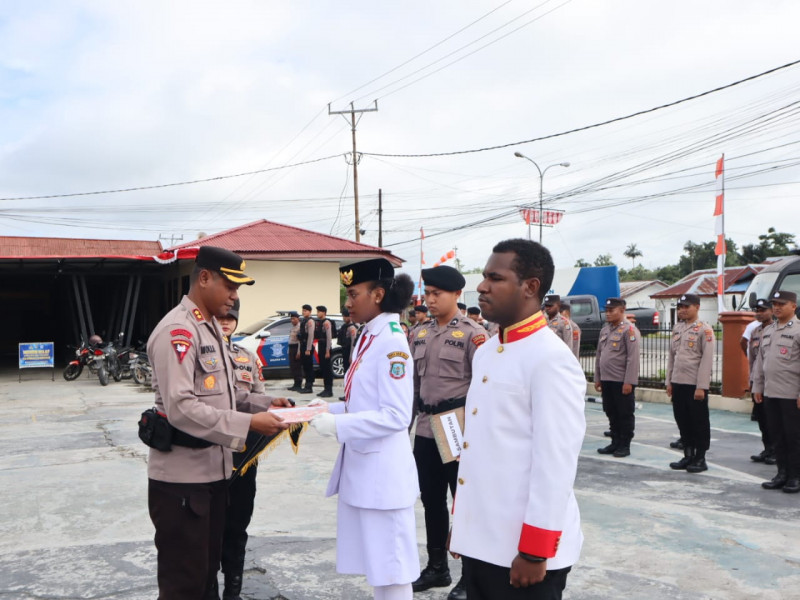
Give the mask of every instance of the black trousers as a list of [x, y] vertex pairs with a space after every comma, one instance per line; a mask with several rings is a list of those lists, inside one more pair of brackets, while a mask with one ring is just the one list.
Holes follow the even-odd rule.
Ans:
[[257, 464], [252, 464], [244, 474], [233, 479], [228, 489], [228, 505], [226, 509], [221, 559], [222, 572], [228, 575], [242, 575], [243, 571], [248, 535], [246, 530], [252, 518], [256, 488]]
[[685, 446], [704, 452], [708, 450], [710, 445], [710, 426], [708, 402], [708, 392], [705, 391], [703, 400], [694, 400], [694, 394], [696, 389], [694, 385], [672, 383], [672, 400], [674, 417]]
[[435, 440], [431, 438], [416, 436], [413, 450], [418, 472], [419, 483], [425, 518], [427, 548], [440, 549], [445, 548], [449, 531], [449, 514], [447, 502], [447, 488], [454, 495], [456, 487], [458, 467], [458, 462], [454, 461], [446, 464], [442, 462]]
[[780, 469], [785, 469], [789, 478], [800, 477], [800, 410], [797, 406], [797, 399], [791, 398], [790, 399], [765, 397], [763, 402], [766, 406], [767, 415], [770, 433], [774, 435], [777, 464]]
[[305, 387], [309, 389], [313, 386], [315, 379], [313, 357], [313, 348], [309, 355], [305, 355], [305, 351], [301, 351], [301, 363], [306, 382]]
[[571, 567], [555, 570], [548, 570], [544, 579], [537, 584], [524, 588], [514, 588], [510, 583], [510, 568], [503, 567], [468, 557], [462, 556], [465, 573], [465, 581], [468, 600], [561, 600], [563, 592], [566, 586], [566, 580]]
[[290, 373], [296, 386], [302, 386], [303, 375], [303, 371], [301, 359], [296, 356], [299, 348], [299, 344], [289, 344], [288, 349]]
[[188, 484], [170, 483], [148, 479], [148, 504], [151, 521], [155, 527], [155, 544], [157, 551], [157, 577], [159, 589], [159, 600], [200, 600], [215, 588], [219, 566], [227, 496], [227, 484], [225, 480], [209, 483]]
[[326, 358], [325, 353], [324, 344], [321, 344], [321, 347], [319, 351], [319, 359], [320, 369], [323, 380], [325, 390], [332, 390], [333, 382], [333, 374], [331, 361], [330, 357]]
[[773, 437], [770, 433], [765, 402], [759, 403], [753, 402], [753, 407], [751, 416], [751, 420], [757, 421], [760, 430], [763, 444], [766, 451], [774, 451], [773, 445], [774, 445]]
[[634, 436], [635, 422], [635, 385], [630, 394], [622, 394], [623, 382], [601, 381], [601, 392], [603, 409], [609, 420], [613, 440], [625, 445], [629, 445]]
[[344, 373], [349, 369], [351, 362], [351, 346], [342, 346], [343, 367]]

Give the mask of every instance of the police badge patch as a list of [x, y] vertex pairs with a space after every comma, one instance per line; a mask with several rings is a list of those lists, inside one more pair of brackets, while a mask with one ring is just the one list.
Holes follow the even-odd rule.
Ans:
[[406, 372], [405, 368], [406, 366], [404, 362], [396, 361], [390, 362], [390, 376], [394, 379], [401, 379], [405, 376]]

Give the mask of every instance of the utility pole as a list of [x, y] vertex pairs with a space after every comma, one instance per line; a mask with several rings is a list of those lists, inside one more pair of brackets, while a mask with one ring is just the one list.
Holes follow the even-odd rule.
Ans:
[[358, 122], [355, 115], [359, 113], [359, 121], [361, 114], [368, 112], [378, 112], [377, 100], [374, 100], [374, 106], [370, 108], [359, 109], [355, 109], [352, 101], [350, 104], [350, 110], [342, 111], [331, 111], [331, 103], [328, 104], [328, 109], [329, 115], [341, 114], [351, 127], [353, 148], [351, 157], [353, 168], [354, 202], [355, 224], [355, 241], [360, 242], [360, 226], [359, 209], [358, 186], [358, 177], [357, 166], [359, 159], [356, 149], [356, 131]]
[[159, 241], [165, 241], [169, 240], [170, 244], [169, 244], [168, 248], [174, 246], [176, 241], [183, 241], [183, 235], [178, 236], [173, 234], [169, 236], [159, 234]]
[[378, 236], [378, 246], [383, 248], [382, 239], [382, 189], [379, 189], [378, 200], [378, 225], [379, 229]]

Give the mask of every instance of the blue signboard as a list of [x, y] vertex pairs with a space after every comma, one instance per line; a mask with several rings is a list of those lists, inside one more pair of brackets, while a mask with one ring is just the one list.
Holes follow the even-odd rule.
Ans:
[[39, 342], [37, 343], [19, 343], [19, 369], [32, 368], [54, 368], [54, 342]]

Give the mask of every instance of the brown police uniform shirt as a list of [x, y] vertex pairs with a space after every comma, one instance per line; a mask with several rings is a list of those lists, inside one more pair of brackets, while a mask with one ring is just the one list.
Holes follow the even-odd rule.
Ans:
[[300, 321], [295, 325], [293, 325], [289, 333], [289, 337], [288, 344], [291, 345], [299, 345], [299, 340], [298, 336], [300, 328]]
[[226, 343], [216, 319], [206, 320], [195, 304], [185, 296], [180, 303], [165, 316], [154, 329], [148, 341], [147, 350], [153, 369], [152, 383], [157, 409], [165, 413], [173, 426], [189, 434], [216, 444], [207, 448], [191, 448], [175, 445], [167, 453], [150, 448], [148, 463], [148, 477], [159, 481], [181, 483], [206, 483], [230, 478], [232, 471], [232, 451], [243, 449], [252, 417], [246, 413], [266, 410], [270, 406], [263, 395], [252, 394], [235, 388], [235, 373], [227, 356]]
[[[435, 319], [424, 323], [416, 332], [411, 350], [414, 361], [414, 378], [415, 402], [421, 402], [429, 406], [435, 406], [446, 400], [466, 397], [472, 374], [472, 359], [476, 349], [488, 339], [486, 329], [459, 313], [445, 326], [441, 328]], [[429, 438], [433, 437], [429, 414], [419, 412], [417, 418], [416, 435]]]
[[667, 384], [680, 384], [693, 385], [699, 390], [709, 390], [716, 340], [714, 332], [709, 324], [698, 321], [692, 323], [678, 322], [673, 329], [668, 359], [666, 378]]
[[[749, 380], [751, 384], [751, 392], [752, 390], [752, 384], [754, 376], [755, 364], [757, 356], [760, 350], [761, 342], [764, 331], [767, 328], [762, 324], [760, 324], [752, 329], [748, 341], [748, 350], [747, 354], [749, 366]], [[772, 323], [767, 323], [767, 327]]]
[[579, 358], [580, 352], [580, 344], [582, 332], [578, 325], [573, 320], [569, 319], [569, 324], [571, 328], [572, 334], [571, 339], [572, 343], [571, 347], [574, 354], [576, 358]]
[[632, 324], [624, 320], [620, 324], [613, 326], [609, 323], [604, 324], [599, 335], [596, 354], [594, 380], [596, 384], [605, 381], [634, 385], [638, 384], [640, 361], [640, 347], [641, 335], [638, 329]]
[[763, 330], [760, 347], [754, 367], [753, 386], [753, 393], [760, 393], [769, 398], [795, 399], [800, 398], [800, 321], [793, 319], [785, 324], [773, 323]]
[[265, 394], [266, 390], [262, 370], [263, 364], [257, 356], [248, 350], [230, 341], [228, 347], [229, 349], [228, 356], [235, 374], [235, 383], [236, 387], [252, 393]]
[[307, 336], [306, 347], [301, 349], [302, 352], [311, 351], [313, 350], [315, 323], [313, 318], [309, 317], [305, 324], [306, 338]]
[[559, 338], [571, 349], [573, 348], [572, 332], [572, 328], [570, 324], [570, 321], [560, 314], [558, 314], [552, 318], [548, 318], [548, 325]]

